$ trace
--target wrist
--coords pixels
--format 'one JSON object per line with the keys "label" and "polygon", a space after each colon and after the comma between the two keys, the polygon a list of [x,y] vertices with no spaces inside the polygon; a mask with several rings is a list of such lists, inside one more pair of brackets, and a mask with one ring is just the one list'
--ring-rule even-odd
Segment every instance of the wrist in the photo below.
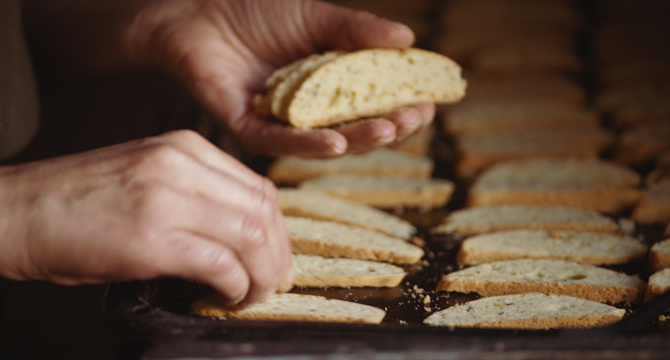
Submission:
{"label": "wrist", "polygon": [[27,264],[26,238],[29,227],[29,217],[25,216],[21,207],[23,200],[19,199],[20,186],[21,180],[15,177],[16,167],[5,166],[0,168],[0,277],[3,277],[14,280],[27,280],[26,272],[21,264]]}

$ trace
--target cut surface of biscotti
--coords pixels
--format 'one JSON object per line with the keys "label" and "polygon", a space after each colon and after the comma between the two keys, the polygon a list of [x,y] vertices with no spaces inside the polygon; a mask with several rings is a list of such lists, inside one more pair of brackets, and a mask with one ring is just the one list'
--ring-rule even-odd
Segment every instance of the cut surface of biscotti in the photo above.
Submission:
{"label": "cut surface of biscotti", "polygon": [[212,293],[197,300],[192,305],[191,312],[197,315],[225,319],[261,320],[288,321],[333,322],[358,323],[367,323],[376,324],[381,322],[387,313],[383,310],[375,307],[347,301],[326,298],[321,296],[295,294],[287,293],[275,294],[266,300],[255,304],[242,310],[226,306],[221,295],[217,293]]}
{"label": "cut surface of biscotti", "polygon": [[397,264],[412,264],[418,262],[424,254],[422,249],[404,240],[374,231],[361,228],[333,222],[286,216],[284,220],[292,246],[292,251],[296,254],[316,255],[331,258],[346,258],[381,261]]}
{"label": "cut surface of biscotti", "polygon": [[393,287],[398,285],[406,275],[405,270],[401,267],[381,262],[342,258],[326,258],[314,255],[303,255],[295,254],[293,258],[294,285],[298,287],[314,288],[335,287]]}
{"label": "cut surface of biscotti", "polygon": [[430,178],[434,168],[434,162],[430,157],[422,155],[413,155],[385,148],[379,148],[365,154],[355,155],[346,155],[329,159],[314,159],[290,156],[277,158],[268,168],[267,173],[268,177],[276,183],[293,185],[311,178],[335,174],[345,174],[367,176],[386,176],[416,178]]}
{"label": "cut surface of biscotti", "polygon": [[559,206],[505,205],[494,205],[477,207],[458,210],[447,215],[441,224],[432,229],[432,233],[441,234],[473,235],[498,231],[521,229],[528,229],[557,231],[561,230],[574,231],[589,231],[613,233],[618,231],[619,227],[613,219],[598,212],[574,208]]}
{"label": "cut surface of biscotti", "polygon": [[396,216],[370,206],[339,198],[316,191],[287,188],[280,188],[278,192],[278,200],[280,208],[284,215],[291,216],[305,217],[319,220],[332,221],[376,231],[406,240],[410,239],[417,231],[416,227],[410,223]]}
{"label": "cut surface of biscotti", "polygon": [[507,160],[547,157],[556,158],[570,158],[597,159],[601,153],[613,143],[615,138],[613,133],[599,129],[586,130],[530,131],[459,136],[455,140],[456,149],[458,153],[458,161],[456,165],[457,173],[464,178],[469,178],[475,175],[483,169],[497,163]]}
{"label": "cut surface of biscotti", "polygon": [[[265,96],[258,97],[256,101],[257,113],[262,114],[272,113],[277,119],[285,121],[298,128],[310,128],[327,126],[360,118],[384,114],[399,107],[426,102],[435,103],[451,103],[459,101],[465,94],[466,83],[461,76],[461,68],[452,60],[442,55],[429,51],[415,48],[403,49],[380,48],[360,50],[348,53],[339,53],[335,56],[328,57],[330,53],[315,57],[310,61],[302,61],[303,66],[288,65],[291,71],[278,70],[291,73],[282,81],[269,81],[268,85],[273,86]],[[273,97],[281,97],[276,102]],[[283,86],[284,90],[276,90]]]}
{"label": "cut surface of biscotti", "polygon": [[301,183],[299,188],[323,192],[330,195],[379,208],[388,209],[416,208],[425,210],[442,207],[448,202],[455,189],[454,183],[444,179],[415,179],[399,177],[387,177],[344,175],[332,175],[329,176],[311,179]]}
{"label": "cut surface of biscotti", "polygon": [[[660,271],[666,268],[670,268],[670,238],[661,241],[656,243],[652,245],[650,249],[648,265],[649,269],[652,273]],[[670,234],[665,233],[666,236],[670,236]],[[670,229],[670,224],[667,228]]]}
{"label": "cut surface of biscotti", "polygon": [[632,276],[612,270],[594,266],[558,260],[548,260],[518,259],[488,263],[475,266],[447,274],[442,277],[437,287],[438,291],[442,290],[466,293],[477,293],[483,296],[490,296],[532,292],[573,296],[599,302],[615,304],[620,303],[632,303],[640,300],[644,292],[646,284],[636,276]]}
{"label": "cut surface of biscotti", "polygon": [[265,87],[271,89],[267,96],[257,98],[259,114],[266,117],[275,114],[285,119],[286,115],[287,107],[290,102],[293,95],[296,90],[310,73],[322,65],[333,60],[345,52],[332,51],[321,54],[315,54],[290,64],[285,67],[278,70],[266,80]]}
{"label": "cut surface of biscotti", "polygon": [[554,259],[594,265],[609,265],[624,264],[643,260],[647,255],[648,247],[633,237],[608,233],[569,231],[520,230],[512,230],[479,235],[468,238],[461,244],[457,257],[459,263],[467,265],[476,265],[491,262],[519,259]]}
{"label": "cut surface of biscotti", "polygon": [[471,206],[502,204],[551,205],[560,205],[574,207],[608,213],[617,213],[633,206],[640,198],[641,192],[638,186],[641,182],[640,175],[628,167],[602,160],[556,159],[531,159],[501,162],[483,171],[476,179],[469,191],[467,203]]}
{"label": "cut surface of biscotti", "polygon": [[670,290],[670,268],[666,268],[654,273],[649,277],[648,284],[645,294],[645,301],[649,301],[666,292]]}
{"label": "cut surface of biscotti", "polygon": [[520,294],[488,297],[453,306],[430,315],[424,322],[429,325],[435,326],[489,328],[526,329],[586,328],[597,327],[611,324],[620,321],[625,314],[625,310],[612,306],[575,297],[534,293]]}

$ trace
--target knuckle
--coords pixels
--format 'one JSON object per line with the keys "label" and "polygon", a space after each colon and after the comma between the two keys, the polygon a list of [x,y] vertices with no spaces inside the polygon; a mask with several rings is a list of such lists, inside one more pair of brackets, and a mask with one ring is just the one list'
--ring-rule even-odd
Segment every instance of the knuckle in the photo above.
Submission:
{"label": "knuckle", "polygon": [[201,256],[202,264],[208,269],[214,273],[213,280],[213,285],[218,285],[219,289],[233,302],[238,302],[245,298],[251,286],[249,276],[245,274],[238,260],[232,251],[226,248],[218,248],[220,249],[208,251]]}
{"label": "knuckle", "polygon": [[207,268],[211,269],[221,276],[229,276],[235,272],[238,266],[238,261],[235,255],[230,249],[223,247],[218,247],[213,249],[209,249],[202,251],[199,257],[202,264]]}
{"label": "knuckle", "polygon": [[167,133],[163,135],[165,137],[177,143],[184,144],[190,144],[199,142],[204,139],[195,131],[188,129],[182,129],[180,130],[175,130]]}
{"label": "knuckle", "polygon": [[264,222],[255,216],[248,215],[243,218],[241,226],[241,235],[248,248],[252,250],[257,251],[266,247],[268,243],[267,234]]}

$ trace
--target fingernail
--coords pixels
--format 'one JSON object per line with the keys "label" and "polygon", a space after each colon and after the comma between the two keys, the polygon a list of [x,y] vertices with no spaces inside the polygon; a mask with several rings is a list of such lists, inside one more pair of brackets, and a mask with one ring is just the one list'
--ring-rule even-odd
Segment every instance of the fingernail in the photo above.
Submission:
{"label": "fingernail", "polygon": [[333,153],[336,154],[340,155],[345,153],[347,148],[346,144],[345,144],[335,143],[337,144],[333,144],[332,149]]}

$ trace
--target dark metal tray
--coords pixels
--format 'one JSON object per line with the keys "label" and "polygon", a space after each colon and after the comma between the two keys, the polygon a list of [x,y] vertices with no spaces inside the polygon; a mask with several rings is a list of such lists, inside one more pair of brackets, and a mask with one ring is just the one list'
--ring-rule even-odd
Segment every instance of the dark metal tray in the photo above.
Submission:
{"label": "dark metal tray", "polygon": [[[670,321],[659,321],[659,315],[670,307],[670,293],[654,302],[623,307],[629,312],[621,323],[605,328],[582,330],[522,331],[435,328],[424,325],[422,321],[430,313],[464,301],[475,299],[477,295],[433,291],[441,275],[458,267],[454,259],[460,239],[441,236],[429,236],[426,230],[444,216],[444,212],[421,213],[409,212],[402,216],[418,225],[426,242],[424,262],[406,268],[409,274],[399,287],[384,289],[297,289],[293,292],[315,294],[377,306],[387,311],[387,318],[380,325],[219,320],[189,315],[189,309],[194,300],[210,291],[209,287],[179,279],[166,278],[143,282],[110,284],[105,301],[106,314],[113,327],[138,344],[144,359],[160,358],[254,356],[338,355],[347,358],[382,358],[392,352],[396,356],[425,359],[440,358],[448,354],[461,358],[476,358],[494,355],[498,358],[604,358],[667,358],[670,351]],[[662,229],[654,227],[640,228],[636,235],[649,244],[660,240]],[[646,280],[646,264],[639,263],[616,268],[626,273],[639,275]]]}

